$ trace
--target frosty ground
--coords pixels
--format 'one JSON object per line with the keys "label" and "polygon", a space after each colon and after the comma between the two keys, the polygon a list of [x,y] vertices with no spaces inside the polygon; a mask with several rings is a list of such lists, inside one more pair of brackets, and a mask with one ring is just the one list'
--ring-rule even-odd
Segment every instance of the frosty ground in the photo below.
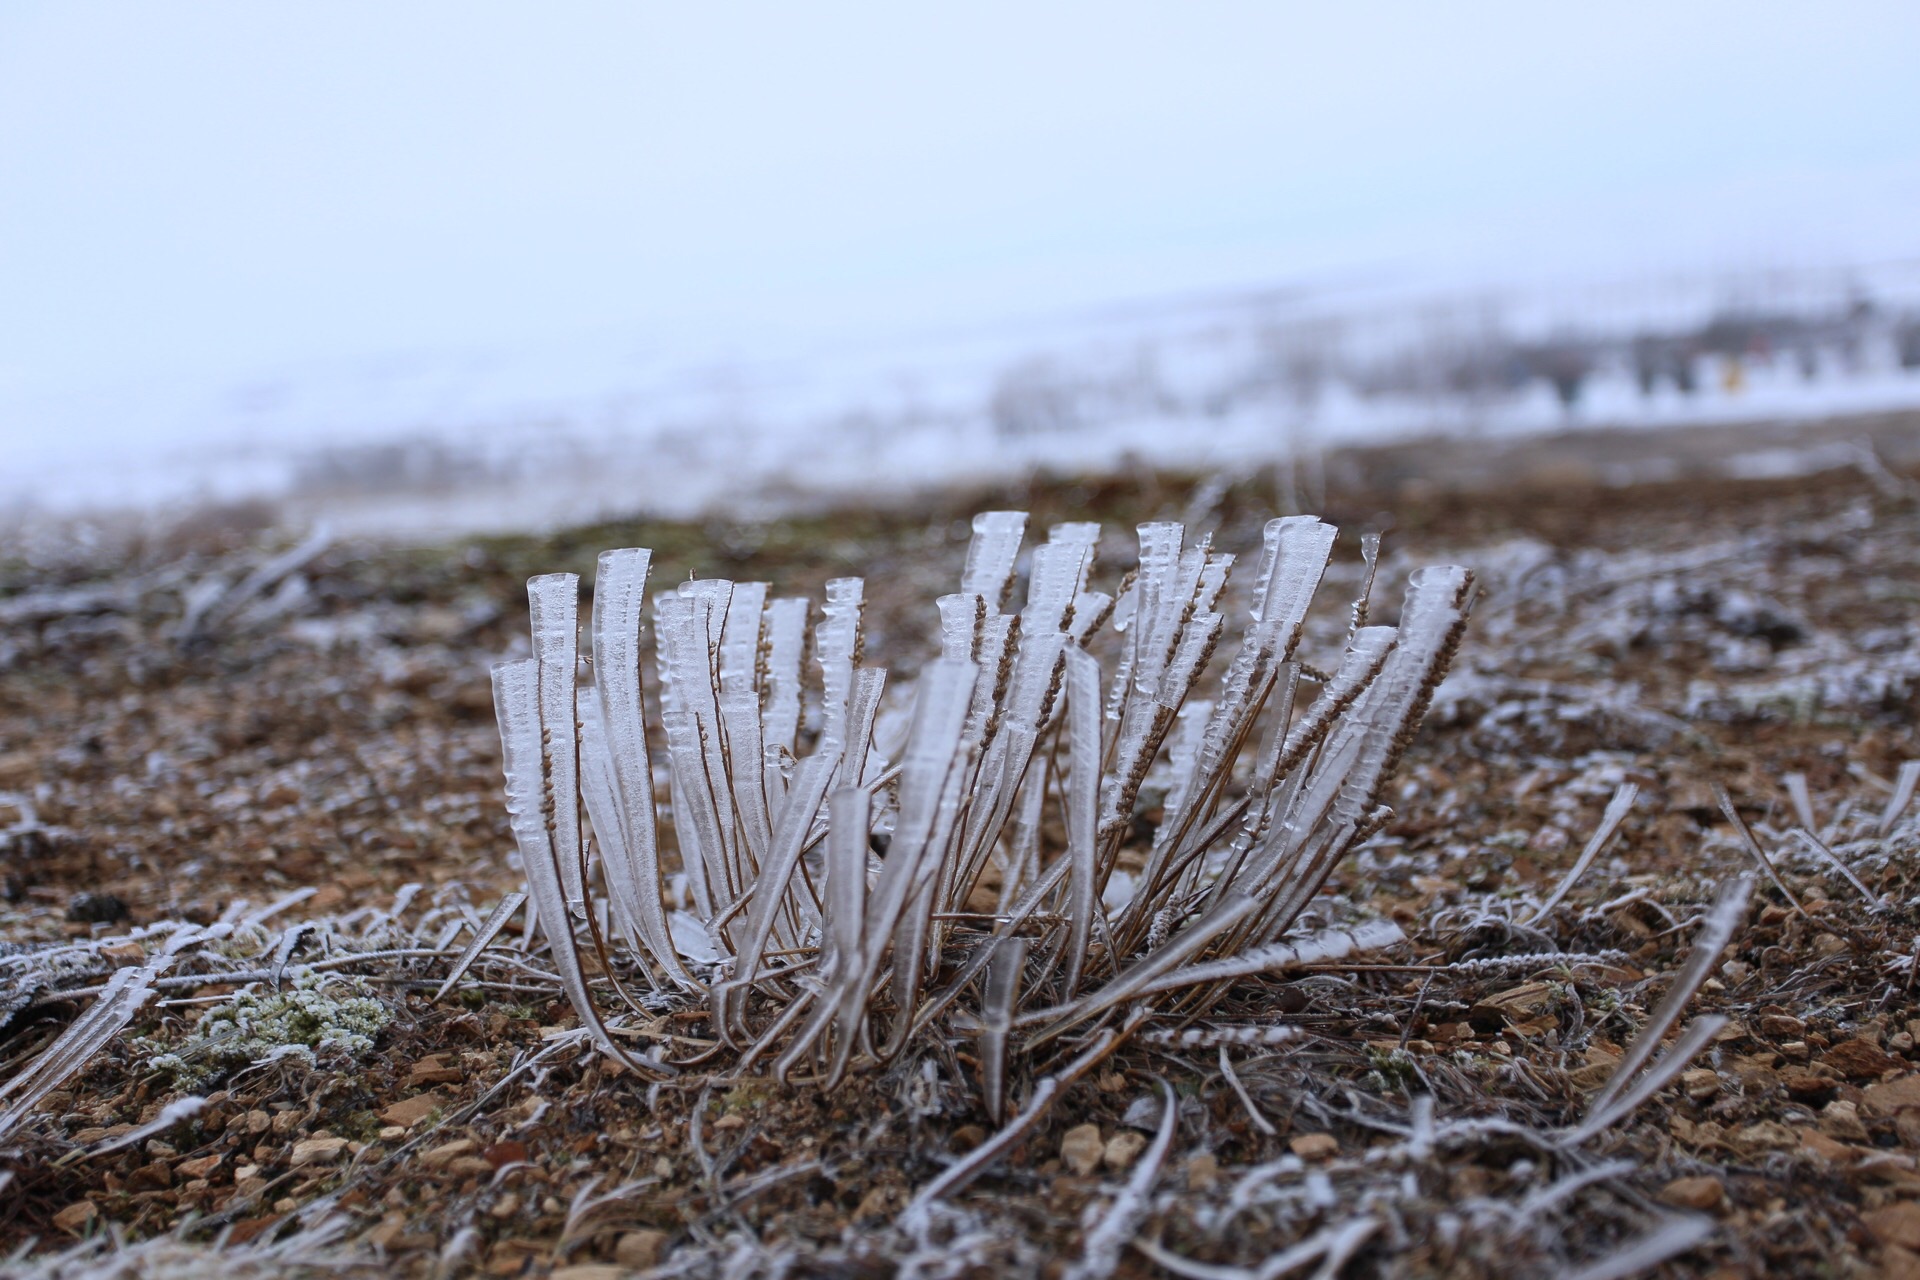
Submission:
{"label": "frosty ground", "polygon": [[[4,1139],[7,1271],[58,1275],[111,1265],[193,1275],[220,1249],[226,1270],[526,1274],[598,1266],[690,1274],[1007,1273],[1273,1275],[1284,1262],[1360,1275],[1621,1274],[1672,1249],[1678,1274],[1920,1274],[1920,1075],[1915,1072],[1916,810],[1896,807],[1920,683],[1920,483],[1854,442],[1858,424],[1795,445],[1837,466],[1808,475],[1604,485],[1604,465],[1515,467],[1494,477],[1386,450],[1307,481],[1297,468],[1198,478],[1150,472],[931,496],[913,506],[751,522],[629,523],[428,548],[280,543],[236,514],[133,536],[22,542],[0,584],[0,824],[5,823],[0,1080],[15,1078],[117,968],[147,963],[184,922],[231,927],[184,950],[133,1025]],[[1009,1160],[931,1215],[902,1215],[911,1195],[989,1135],[965,1044],[927,1051],[826,1094],[733,1075],[726,1061],[652,1088],[585,1047],[537,952],[490,947],[454,993],[437,989],[492,907],[515,888],[486,669],[525,646],[524,578],[558,568],[587,573],[601,547],[653,547],[660,579],[755,575],[797,594],[849,573],[868,579],[868,655],[906,677],[933,658],[931,601],[956,581],[972,512],[1007,507],[1106,524],[1098,574],[1110,582],[1128,567],[1134,522],[1177,517],[1244,552],[1266,518],[1306,504],[1348,530],[1323,594],[1337,603],[1360,579],[1353,533],[1386,528],[1383,583],[1436,559],[1473,565],[1484,589],[1464,648],[1393,788],[1394,820],[1337,873],[1320,917],[1397,920],[1410,946],[1238,989],[1229,1022],[1305,1031],[1281,1045],[1131,1044],[1072,1086]],[[1731,1019],[1688,1072],[1616,1125],[1571,1138],[1688,952],[1722,883],[1758,867],[1715,790],[1724,786],[1771,866],[1718,970],[1688,1009]],[[1620,836],[1553,911],[1534,919],[1624,782],[1640,789]],[[258,1039],[234,1061],[195,1047],[207,1015],[250,1018]],[[1310,623],[1305,658],[1336,650],[1344,617]],[[695,1043],[706,1027],[666,1012],[645,1034]],[[1159,1165],[1162,1080],[1180,1100]],[[1911,440],[1912,421],[1879,421],[1867,435]],[[205,1106],[163,1125],[179,1095]]]}

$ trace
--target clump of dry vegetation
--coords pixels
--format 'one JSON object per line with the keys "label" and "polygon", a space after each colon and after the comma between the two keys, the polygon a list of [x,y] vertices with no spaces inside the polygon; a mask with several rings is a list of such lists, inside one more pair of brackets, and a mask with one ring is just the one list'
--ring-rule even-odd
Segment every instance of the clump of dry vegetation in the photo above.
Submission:
{"label": "clump of dry vegetation", "polygon": [[[1110,1275],[1806,1273],[1899,1274],[1920,1256],[1920,1106],[1913,643],[1920,518],[1904,496],[1843,472],[1791,482],[1416,496],[1352,487],[1333,514],[1360,526],[1390,504],[1402,523],[1379,552],[1335,554],[1214,789],[1193,791],[1240,659],[1136,695],[1151,727],[1179,689],[1137,788],[1106,827],[1129,721],[1119,669],[1152,634],[1145,551],[1103,536],[1064,626],[1029,626],[1048,543],[982,575],[960,497],[921,510],[739,525],[621,527],[425,550],[166,546],[4,567],[0,651],[0,1088],[7,1275],[245,1274]],[[1364,690],[1330,720],[1299,777],[1257,785],[1374,625],[1398,628],[1373,690],[1414,628],[1402,542],[1474,564],[1484,594],[1396,774],[1305,824],[1306,851],[1356,832],[1324,869],[1302,853],[1275,884],[1243,870],[1305,806],[1344,731],[1372,744]],[[302,976],[383,1014],[351,1057],[258,1050],[201,1083],[151,1065],[238,1009],[285,1005]],[[1179,512],[1227,546],[1263,546],[1269,487],[1141,478],[1038,486],[1016,497],[1040,519],[1154,523]],[[506,605],[530,571],[593,567],[595,546],[645,544],[669,588],[641,631],[642,590],[594,585],[586,684],[563,661],[572,584],[553,583],[537,629]],[[709,578],[738,564],[829,600],[814,642],[818,688],[789,683],[775,600]],[[630,627],[647,766],[619,778],[603,629]],[[1237,574],[1177,627],[1244,637],[1265,568]],[[551,756],[576,743],[577,845],[554,843]],[[866,676],[830,581],[865,567],[859,624],[891,676]],[[1253,899],[1244,939],[1200,941],[1222,879]],[[968,805],[999,778],[1010,813],[988,847]],[[1039,637],[1055,671],[1024,720],[1022,670]],[[926,600],[959,577],[938,653],[925,641]],[[508,741],[504,760],[485,683],[504,659]],[[1095,696],[1076,701],[1074,648],[1101,666]],[[542,659],[580,714],[540,707]],[[117,898],[126,918],[70,909],[80,893]],[[731,838],[681,818],[727,803]],[[789,875],[763,905],[749,889],[786,856]],[[1098,710],[1096,747],[1075,744],[1077,706]],[[639,824],[655,816],[652,879],[641,878]],[[1006,748],[1033,729],[1024,775],[1009,780]],[[796,690],[792,737],[765,712]],[[512,763],[519,829],[496,796]],[[1315,959],[1315,946],[1405,939]],[[755,646],[727,641],[756,607]],[[1258,973],[1210,969],[1253,954]]]}

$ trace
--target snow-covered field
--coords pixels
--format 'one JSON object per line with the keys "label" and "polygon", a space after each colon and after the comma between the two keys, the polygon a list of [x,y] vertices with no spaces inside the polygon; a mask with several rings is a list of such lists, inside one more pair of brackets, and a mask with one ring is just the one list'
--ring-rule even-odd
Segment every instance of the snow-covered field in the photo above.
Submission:
{"label": "snow-covered field", "polygon": [[[287,369],[245,382],[181,377],[36,400],[0,398],[0,411],[19,440],[0,479],[0,509],[58,516],[105,509],[148,511],[194,503],[269,500],[294,519],[395,535],[550,526],[639,511],[680,517],[714,509],[748,515],[840,497],[1006,478],[1039,469],[1099,472],[1139,461],[1197,471],[1254,466],[1338,447],[1440,433],[1505,438],[1575,426],[1635,427],[1799,420],[1920,407],[1920,369],[1901,347],[1920,312],[1920,273],[1909,265],[1870,276],[1829,274],[1821,287],[1756,292],[1752,281],[1628,287],[1568,296],[1309,298],[1277,294],[1217,296],[948,332],[767,334],[725,345],[686,335],[611,334],[510,350],[402,355],[355,365]],[[1671,339],[1675,354],[1651,377],[1634,363],[1633,335],[1699,333],[1744,295],[1746,312],[1795,326],[1792,348],[1756,338],[1740,356]],[[1580,382],[1570,404],[1541,369],[1573,351]]]}

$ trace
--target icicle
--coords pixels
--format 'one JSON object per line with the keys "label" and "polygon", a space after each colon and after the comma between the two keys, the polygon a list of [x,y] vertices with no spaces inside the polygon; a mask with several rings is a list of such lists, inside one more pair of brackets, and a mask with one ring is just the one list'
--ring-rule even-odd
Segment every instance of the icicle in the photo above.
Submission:
{"label": "icicle", "polygon": [[1065,987],[1068,992],[1077,992],[1087,956],[1100,889],[1097,850],[1097,812],[1102,752],[1100,671],[1096,659],[1084,650],[1074,645],[1067,650],[1067,715],[1070,757],[1067,802],[1067,839],[1071,868],[1068,881],[1069,925]]}
{"label": "icicle", "polygon": [[843,749],[846,739],[847,711],[854,669],[860,659],[863,580],[856,578],[831,579],[826,585],[827,597],[823,619],[816,631],[816,657],[821,669],[823,690],[823,715],[820,750],[837,750]]}
{"label": "icicle", "polygon": [[1019,625],[1019,616],[1002,614],[985,619],[975,659],[981,668],[965,731],[968,744],[978,745],[986,741],[997,727],[998,711],[1006,695],[1015,658],[1012,647]]}
{"label": "icicle", "polygon": [[[839,761],[837,757],[817,753],[803,761],[796,771],[791,797],[783,812],[770,854],[753,886],[748,918],[736,950],[739,958],[732,986],[743,995],[754,981],[765,958],[763,952],[772,933],[777,915],[786,904],[789,885],[802,853],[808,833]],[[721,1019],[723,1024],[739,1025],[737,1014]]]}
{"label": "icicle", "polygon": [[1004,1120],[1006,1060],[1014,1006],[1017,1001],[1029,949],[1028,939],[1021,937],[1001,937],[984,944],[993,948],[994,953],[988,964],[980,1041],[983,1100],[989,1116],[996,1125]]}
{"label": "icicle", "polygon": [[702,905],[702,915],[712,919],[713,907],[733,900],[742,890],[733,853],[734,814],[713,686],[713,647],[709,640],[713,598],[710,594],[680,593],[655,597],[656,633],[664,681],[673,698],[664,702],[663,719],[674,785],[675,823],[685,856],[690,841],[703,864],[699,875],[712,902]]}
{"label": "icicle", "polygon": [[[601,863],[605,872],[613,918],[634,948],[645,956],[656,954],[645,933],[640,889],[633,875],[633,861],[611,756],[597,702],[589,698],[579,703],[581,792],[594,831]],[[651,969],[646,971],[650,984],[654,981]]]}
{"label": "icicle", "polygon": [[605,739],[604,753],[610,763],[615,810],[606,825],[619,834],[617,848],[603,833],[601,843],[615,897],[633,917],[629,924],[644,942],[645,948],[678,984],[692,984],[673,947],[661,901],[661,881],[651,759],[646,729],[640,654],[640,634],[651,553],[640,549],[619,549],[600,554],[593,606],[594,698]]}
{"label": "icicle", "polygon": [[573,916],[584,916],[585,906],[581,867],[578,762],[576,734],[576,688],[578,664],[578,576],[564,573],[536,576],[528,581],[534,659],[538,665],[538,700],[540,721],[550,759],[544,805],[548,813],[567,909]]}
{"label": "icicle", "polygon": [[[574,733],[564,733],[564,750],[553,750],[543,720],[541,659],[532,658],[496,665],[492,670],[496,710],[503,748],[503,764],[510,824],[525,866],[529,893],[550,943],[549,949],[564,991],[599,1049],[620,1061],[659,1070],[658,1064],[635,1059],[611,1038],[600,1019],[582,969],[560,860],[552,832],[555,826],[550,802],[555,762],[574,751]],[[576,804],[575,793],[567,794],[566,805]]]}
{"label": "icicle", "polygon": [[1179,813],[1197,768],[1202,740],[1215,709],[1214,701],[1206,699],[1190,699],[1179,710],[1167,745],[1168,773],[1173,780],[1165,795],[1164,807],[1167,814]]}
{"label": "icicle", "polygon": [[1199,985],[1230,981],[1253,975],[1285,972],[1303,966],[1345,959],[1357,953],[1381,950],[1407,941],[1401,927],[1390,921],[1374,921],[1345,930],[1327,930],[1293,943],[1272,943],[1233,954],[1221,959],[1174,969],[1129,989],[1127,999]]}
{"label": "icicle", "polygon": [[1014,567],[1023,539],[1028,516],[1024,511],[996,511],[976,514],[972,522],[973,533],[962,578],[961,592],[982,597],[987,614],[998,614],[1004,606],[1011,586]]}
{"label": "icicle", "polygon": [[1076,597],[1085,590],[1099,533],[1096,524],[1063,524],[1052,529],[1047,543],[1035,549],[1031,564],[1027,606],[1022,613],[1022,630],[1027,634],[1048,634],[1065,628]]}
{"label": "icicle", "polygon": [[[1329,740],[1311,778],[1277,833],[1266,868],[1280,870],[1286,877],[1260,927],[1263,937],[1276,937],[1323,882],[1339,852],[1333,834],[1357,831],[1397,762],[1444,672],[1463,628],[1472,579],[1465,569],[1450,566],[1421,569],[1411,576],[1396,643],[1377,676],[1358,697]],[[1317,841],[1311,859],[1291,872],[1286,870],[1308,851],[1308,841]]]}
{"label": "icicle", "polygon": [[730,788],[750,864],[756,864],[765,857],[772,837],[769,802],[765,787],[763,722],[758,672],[761,632],[767,588],[763,583],[734,584],[727,600],[720,642],[719,713]]}
{"label": "icicle", "polygon": [[1382,538],[1380,532],[1368,532],[1361,537],[1361,552],[1364,570],[1362,582],[1351,609],[1350,635],[1368,626],[1370,599],[1378,570]]}
{"label": "icicle", "polygon": [[936,602],[940,617],[941,655],[944,659],[974,661],[981,634],[981,627],[988,613],[985,600],[977,594],[959,593],[939,597]]}
{"label": "icicle", "polygon": [[806,629],[811,607],[805,598],[780,598],[770,601],[765,610],[764,631],[767,646],[763,724],[763,739],[769,758],[782,752],[789,756],[796,754],[801,710],[802,672],[807,640]]}
{"label": "icicle", "polygon": [[[826,1079],[835,1083],[844,1072],[855,1044],[861,1037],[868,993],[905,912],[938,868],[941,851],[937,837],[948,806],[949,779],[977,671],[973,663],[942,659],[931,664],[921,675],[900,783],[900,817],[878,880],[868,898],[857,938],[857,951],[838,961],[817,1005],[776,1068],[783,1077],[831,1025],[836,1037]],[[899,952],[895,965],[918,972],[918,956]],[[837,868],[849,855],[843,846],[829,846]],[[848,928],[840,920],[828,920],[829,934]],[[842,821],[837,807],[832,821]],[[859,840],[864,850],[864,827]]]}

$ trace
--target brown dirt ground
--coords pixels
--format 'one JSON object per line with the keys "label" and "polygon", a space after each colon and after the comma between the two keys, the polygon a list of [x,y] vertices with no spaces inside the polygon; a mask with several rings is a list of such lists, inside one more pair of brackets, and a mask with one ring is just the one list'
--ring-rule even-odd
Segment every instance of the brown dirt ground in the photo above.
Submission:
{"label": "brown dirt ground", "polygon": [[[1284,1047],[1234,1050],[1238,1078],[1274,1132],[1263,1134],[1210,1050],[1128,1048],[1076,1085],[1010,1163],[966,1192],[944,1247],[963,1272],[1040,1273],[1072,1261],[1121,1173],[1078,1175],[1060,1159],[1063,1134],[1090,1122],[1110,1141],[1160,1076],[1181,1096],[1180,1129],[1142,1234],[1195,1261],[1247,1266],[1356,1213],[1380,1216],[1347,1275],[1560,1274],[1657,1225],[1671,1203],[1711,1217],[1715,1234],[1667,1266],[1673,1274],[1920,1275],[1920,1068],[1914,831],[1877,841],[1887,782],[1919,752],[1920,510],[1892,475],[1845,469],[1781,480],[1689,479],[1616,488],[1554,468],[1447,486],[1384,454],[1335,475],[1320,513],[1349,530],[1388,526],[1386,577],[1439,558],[1477,566],[1486,594],[1451,683],[1404,765],[1392,824],[1338,875],[1332,893],[1404,922],[1415,943],[1388,968],[1348,968],[1244,987],[1227,1020],[1295,1019],[1313,1034]],[[61,589],[143,581],[117,604],[14,617],[0,633],[0,792],[30,796],[40,829],[0,838],[0,940],[26,944],[117,935],[160,920],[215,921],[230,903],[313,888],[286,920],[387,906],[405,883],[426,886],[417,903],[490,905],[514,885],[486,669],[525,633],[524,577],[590,565],[601,547],[652,546],[661,578],[753,575],[795,594],[847,573],[869,580],[867,659],[908,671],[928,657],[932,599],[958,578],[969,514],[994,506],[1107,523],[1103,569],[1123,568],[1133,522],[1188,515],[1240,550],[1279,502],[1273,475],[1205,480],[1145,473],[1097,481],[1038,478],[1016,491],[946,495],[904,510],[692,525],[637,522],[423,549],[338,544],[303,569],[304,596],[218,640],[179,641],[177,581],[254,563],[253,530],[216,519],[100,549],[0,563],[0,603]],[[246,1245],[293,1230],[302,1207],[330,1196],[373,1273],[539,1275],[558,1265],[639,1263],[654,1251],[693,1274],[785,1257],[793,1274],[888,1274],[913,1242],[888,1225],[909,1194],[988,1131],[951,1051],[863,1074],[839,1094],[698,1076],[652,1092],[598,1057],[560,1056],[497,1086],[571,1011],[540,985],[430,999],[447,959],[422,956],[367,970],[395,1019],[361,1063],[283,1064],[242,1073],[195,1119],[149,1143],[90,1160],[62,1157],[156,1115],[171,1088],[131,1037],[179,1038],[202,1006],[157,1003],[8,1141],[0,1248],[58,1249],[91,1222]],[[1768,886],[1693,1010],[1733,1019],[1690,1073],[1570,1161],[1512,1133],[1459,1142],[1426,1159],[1390,1154],[1414,1093],[1432,1093],[1442,1120],[1494,1116],[1540,1131],[1570,1122],[1663,990],[1716,883],[1749,866],[1710,794],[1725,785],[1804,909]],[[1502,905],[1556,883],[1621,780],[1643,788],[1620,840],[1535,934]],[[1788,857],[1788,773],[1804,774],[1816,815],[1884,908],[1873,912],[1825,865]],[[44,997],[0,1031],[0,1080],[11,1076],[83,1006]],[[1547,950],[1627,953],[1611,966],[1476,973],[1458,961]],[[1569,1172],[1614,1158],[1628,1166],[1516,1219],[1511,1207]],[[103,925],[67,919],[78,893],[111,893],[131,914]],[[319,1136],[350,1140],[340,1164],[294,1164],[296,1144]],[[379,1113],[422,1095],[429,1115],[402,1136]],[[574,1199],[593,1180],[635,1189],[584,1214]],[[205,1005],[229,989],[213,980],[167,994]],[[1141,1252],[1125,1252],[1119,1275],[1162,1274]]]}

